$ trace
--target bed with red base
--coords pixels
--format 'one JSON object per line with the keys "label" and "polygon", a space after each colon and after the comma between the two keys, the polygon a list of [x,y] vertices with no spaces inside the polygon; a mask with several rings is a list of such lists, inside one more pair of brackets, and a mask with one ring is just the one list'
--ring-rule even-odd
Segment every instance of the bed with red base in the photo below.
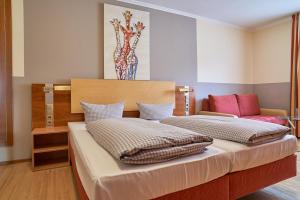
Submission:
{"label": "bed with red base", "polygon": [[[281,181],[292,177],[296,175],[296,155],[292,154],[276,161],[244,170],[237,171],[225,174],[222,176],[215,179],[196,186],[185,189],[160,196],[152,199],[161,200],[178,200],[182,199],[189,200],[232,200],[237,199],[253,192]],[[74,142],[70,142],[70,156],[74,175],[79,195],[81,200],[96,199],[94,198],[89,198],[86,189],[84,187],[77,168],[78,158],[74,152],[74,148],[77,148]],[[85,164],[91,163],[89,159]],[[70,133],[71,138],[74,133]],[[104,199],[95,198],[100,200]]]}
{"label": "bed with red base", "polygon": [[229,196],[229,177],[227,174],[229,170],[229,162],[227,153],[223,150],[214,147],[210,147],[203,153],[185,157],[161,163],[146,165],[128,165],[116,160],[95,141],[85,128],[85,122],[74,122],[69,124],[70,156],[73,170],[79,193],[81,199],[99,200],[114,199],[134,200],[145,199],[169,200],[176,199],[221,199],[228,200]]}
{"label": "bed with red base", "polygon": [[[190,188],[180,191],[172,193],[156,198],[154,199],[157,200],[183,200],[181,199],[190,200],[219,200],[217,199],[224,200],[229,200],[229,175],[225,175],[221,177],[204,184],[203,184]],[[71,145],[70,148],[70,152],[71,164],[74,176],[76,181],[76,185],[78,193],[80,200],[89,200],[89,198],[83,186],[77,170],[76,162],[73,149]],[[98,199],[101,200],[105,200],[103,199]]]}
{"label": "bed with red base", "polygon": [[[296,146],[296,138],[291,142],[292,146],[284,145],[273,147],[269,147],[267,151],[262,151],[265,147],[262,146],[254,150],[260,155],[257,159],[261,162],[256,162],[256,159],[251,156],[242,154],[250,150],[237,146],[231,149],[231,145],[227,145],[214,146],[215,142],[202,154],[188,157],[164,163],[152,166],[148,171],[147,165],[142,171],[133,166],[127,167],[117,163],[104,149],[93,140],[91,136],[85,137],[90,134],[85,129],[80,127],[79,131],[81,138],[74,139],[74,134],[70,130],[70,154],[73,170],[79,193],[80,199],[89,200],[100,199],[98,200],[115,199],[129,200],[136,199],[179,200],[179,199],[192,200],[233,200],[278,182],[292,177],[296,175],[296,156],[294,155]],[[116,102],[121,100],[126,102],[124,111],[128,112],[137,111],[136,102],[145,102],[160,103],[173,102],[176,104],[175,115],[179,115],[178,111],[184,104],[184,95],[175,86],[175,82],[151,81],[136,81],[94,80],[93,79],[87,80],[76,79],[71,81],[71,113],[82,113],[80,106],[80,101],[99,103],[107,103]],[[110,162],[111,167],[125,172],[125,174],[112,173],[112,176],[106,171],[110,172],[109,164],[106,168],[102,166],[102,162]],[[189,96],[193,106],[195,103],[195,95],[191,88]],[[113,198],[116,193],[125,195],[117,198]],[[137,196],[126,197],[128,192],[135,196],[135,191]],[[135,184],[135,180],[138,183],[136,188],[130,186]],[[101,180],[96,178],[105,173]],[[98,187],[92,184],[92,181],[97,182]],[[91,168],[92,170],[83,170],[84,167]],[[135,172],[138,172],[133,177],[131,172]],[[267,158],[273,153],[272,159]],[[89,176],[93,178],[90,180],[86,179]],[[194,112],[195,107],[189,109]],[[81,156],[82,152],[85,152],[85,156]],[[117,180],[114,185],[112,179]],[[109,196],[102,195],[107,192]],[[285,140],[280,144],[286,144]],[[167,166],[172,162],[174,165]],[[239,161],[244,164],[241,166]],[[77,145],[80,141],[81,145]],[[186,158],[187,162],[183,162]],[[101,195],[94,195],[100,193]]]}

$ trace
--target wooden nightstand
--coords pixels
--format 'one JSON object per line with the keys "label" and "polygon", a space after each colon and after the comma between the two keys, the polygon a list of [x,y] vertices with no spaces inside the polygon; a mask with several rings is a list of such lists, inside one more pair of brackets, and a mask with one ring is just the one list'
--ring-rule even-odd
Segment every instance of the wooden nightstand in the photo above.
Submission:
{"label": "wooden nightstand", "polygon": [[33,143],[32,154],[32,168],[34,171],[59,167],[68,166],[69,164],[69,147],[68,132],[69,130],[67,126],[62,126],[61,127],[35,128],[32,132],[32,139]]}

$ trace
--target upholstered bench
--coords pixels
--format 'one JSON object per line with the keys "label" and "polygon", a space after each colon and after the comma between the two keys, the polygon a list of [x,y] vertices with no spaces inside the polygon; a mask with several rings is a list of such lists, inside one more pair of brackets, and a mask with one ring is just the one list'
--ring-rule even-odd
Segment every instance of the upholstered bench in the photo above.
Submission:
{"label": "upholstered bench", "polygon": [[287,125],[287,120],[283,120],[282,118],[287,116],[288,114],[286,110],[278,109],[274,109],[260,108],[258,98],[256,94],[235,94],[231,95],[216,96],[209,95],[207,99],[202,99],[202,111],[199,112],[199,114],[204,115],[211,115],[231,117],[242,118],[268,122],[274,123],[282,125]]}

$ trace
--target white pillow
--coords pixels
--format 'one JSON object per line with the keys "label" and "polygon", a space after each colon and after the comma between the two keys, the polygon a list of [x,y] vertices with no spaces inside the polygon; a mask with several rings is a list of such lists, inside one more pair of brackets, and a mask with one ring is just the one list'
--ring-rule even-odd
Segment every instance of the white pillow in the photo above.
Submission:
{"label": "white pillow", "polygon": [[84,111],[85,121],[87,123],[101,119],[112,118],[122,118],[124,107],[124,103],[122,102],[114,104],[105,104],[107,105],[99,104],[92,104],[84,102],[82,102],[80,103],[83,110]]}
{"label": "white pillow", "polygon": [[174,107],[174,105],[173,103],[165,104],[151,104],[137,103],[139,110],[140,114],[140,118],[150,120],[159,120],[167,118],[172,116]]}

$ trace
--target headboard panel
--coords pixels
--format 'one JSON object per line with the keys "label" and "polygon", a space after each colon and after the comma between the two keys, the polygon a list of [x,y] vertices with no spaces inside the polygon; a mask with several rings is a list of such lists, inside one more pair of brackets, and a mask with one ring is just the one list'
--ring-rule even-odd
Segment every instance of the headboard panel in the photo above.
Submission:
{"label": "headboard panel", "polygon": [[175,103],[175,82],[163,81],[142,81],[114,80],[92,79],[71,79],[71,113],[81,113],[83,112],[80,105],[80,101],[85,101],[90,103],[103,104],[117,103],[118,102],[124,101],[125,105],[124,111],[137,111],[138,109],[136,103],[140,102],[147,103]]}
{"label": "headboard panel", "polygon": [[[84,117],[83,113],[71,113],[71,90],[53,90],[53,100],[54,122],[54,126],[63,126],[67,125],[67,122],[78,121],[83,121]],[[37,128],[46,127],[45,113],[46,115],[45,108],[45,97],[44,88],[45,84],[32,84],[32,129]],[[176,94],[176,105],[173,114],[177,116],[184,115],[185,111],[184,98],[184,94],[177,91],[180,86],[177,86],[175,96]],[[195,114],[195,93],[191,87],[190,98],[190,115]],[[139,111],[125,111],[123,114],[124,117],[139,117]],[[53,86],[67,86],[62,84],[56,84]]]}

